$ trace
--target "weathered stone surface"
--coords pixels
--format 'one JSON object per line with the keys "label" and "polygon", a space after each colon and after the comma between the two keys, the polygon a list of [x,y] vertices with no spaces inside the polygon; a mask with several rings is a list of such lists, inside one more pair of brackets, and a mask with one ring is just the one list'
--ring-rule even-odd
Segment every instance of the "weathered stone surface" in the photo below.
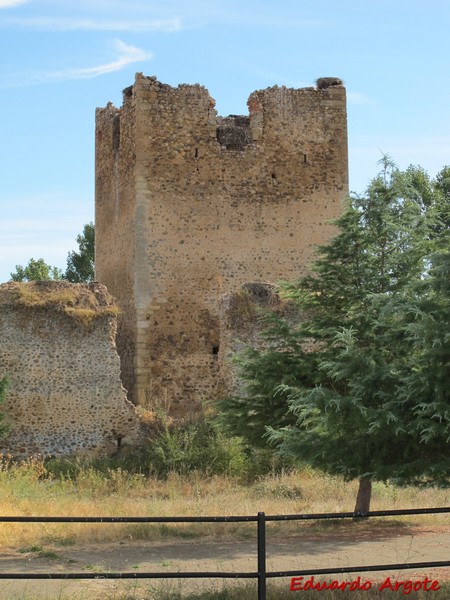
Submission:
{"label": "weathered stone surface", "polygon": [[126,392],[120,381],[120,365],[115,343],[117,307],[103,284],[76,285],[65,282],[35,282],[31,283],[8,283],[0,285],[0,377],[7,375],[9,382],[5,404],[1,407],[11,427],[8,437],[0,440],[0,450],[20,457],[38,453],[54,456],[78,453],[108,454],[127,443],[135,444],[139,437],[139,422],[134,406],[126,399]]}
{"label": "weathered stone surface", "polygon": [[134,85],[125,90],[122,108],[96,109],[96,257],[97,279],[106,284],[121,308],[118,343],[123,380],[132,401],[147,408],[160,408],[175,416],[187,416],[198,410],[202,400],[215,398],[226,391],[226,374],[221,367],[226,345],[220,326],[219,307],[221,295],[238,291],[246,281],[275,283],[281,279],[295,279],[304,274],[313,257],[315,244],[325,244],[334,230],[328,221],[338,216],[348,192],[347,130],[345,89],[338,80],[322,82],[320,88],[290,89],[277,86],[252,93],[248,101],[249,116],[218,117],[208,90],[198,85],[181,85],[175,88],[138,73]]}
{"label": "weathered stone surface", "polygon": [[245,395],[245,385],[239,376],[239,370],[233,360],[236,355],[246,348],[252,348],[263,350],[271,347],[268,339],[264,337],[266,326],[263,316],[268,312],[275,313],[293,326],[301,320],[300,313],[294,302],[290,300],[281,299],[276,286],[257,282],[244,284],[240,290],[223,295],[220,301],[219,316],[220,320],[221,342],[223,349],[220,358],[220,369],[228,392],[232,395]]}

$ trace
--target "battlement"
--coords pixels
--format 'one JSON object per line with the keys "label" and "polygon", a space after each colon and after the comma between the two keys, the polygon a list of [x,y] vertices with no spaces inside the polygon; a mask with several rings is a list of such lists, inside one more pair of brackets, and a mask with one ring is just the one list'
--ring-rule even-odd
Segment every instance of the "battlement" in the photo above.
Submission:
{"label": "battlement", "polygon": [[192,148],[195,143],[202,145],[202,150],[217,154],[224,150],[253,152],[259,146],[266,147],[275,142],[285,149],[298,151],[298,145],[308,146],[312,136],[311,127],[314,123],[315,143],[326,142],[342,134],[342,127],[346,128],[346,113],[345,90],[339,78],[322,78],[317,80],[317,86],[297,89],[277,86],[253,92],[248,100],[249,115],[217,116],[215,101],[204,86],[181,84],[175,88],[160,82],[154,77],[147,77],[138,72],[134,85],[123,90],[123,105],[119,110],[110,103],[103,109],[97,109],[97,121],[110,122],[112,144],[120,137],[120,120],[139,108],[135,116],[139,125],[152,126],[154,136],[160,138],[164,127],[165,144],[161,146],[161,152],[174,146],[189,157],[199,158],[199,147]]}
{"label": "battlement", "polygon": [[219,307],[221,294],[234,292],[247,282],[275,283],[280,279],[298,278],[312,259],[315,244],[325,243],[334,229],[327,222],[340,214],[342,202],[348,191],[346,102],[344,86],[339,78],[319,78],[316,87],[296,89],[276,86],[253,92],[248,99],[249,115],[218,116],[208,89],[197,84],[173,87],[138,73],[134,84],[124,90],[122,106],[96,109],[96,249],[97,279],[106,284],[121,308],[118,342],[123,378],[132,400],[147,407],[161,406],[176,415],[197,409],[201,400],[222,394],[225,388],[220,366],[222,354]]}

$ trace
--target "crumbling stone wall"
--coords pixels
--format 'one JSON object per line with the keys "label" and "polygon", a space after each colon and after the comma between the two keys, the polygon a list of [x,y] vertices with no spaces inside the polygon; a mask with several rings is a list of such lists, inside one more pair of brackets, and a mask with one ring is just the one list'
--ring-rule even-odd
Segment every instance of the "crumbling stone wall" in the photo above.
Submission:
{"label": "crumbling stone wall", "polygon": [[263,317],[269,313],[274,313],[294,325],[300,321],[301,317],[298,309],[293,301],[280,298],[277,287],[271,284],[256,282],[244,284],[238,291],[226,294],[220,299],[219,315],[220,321],[222,351],[219,358],[221,371],[227,391],[232,395],[240,395],[244,394],[243,383],[239,376],[239,370],[233,359],[242,351],[247,348],[254,348],[260,350],[269,348],[270,344],[268,340],[264,335],[267,325]]}
{"label": "crumbling stone wall", "polygon": [[35,282],[31,283],[8,283],[0,285],[0,377],[7,376],[9,380],[5,405],[1,407],[11,428],[7,437],[0,440],[0,452],[21,456],[39,453],[45,455],[62,455],[80,453],[110,454],[123,445],[136,443],[139,438],[139,421],[134,407],[128,400],[120,379],[120,366],[115,344],[117,307],[103,284],[76,285],[63,282]]}
{"label": "crumbling stone wall", "polygon": [[219,315],[220,297],[238,290],[246,282],[276,282],[281,279],[294,279],[304,273],[313,257],[315,244],[326,243],[334,230],[328,221],[338,216],[348,192],[346,102],[343,83],[335,78],[320,79],[316,88],[292,89],[277,86],[252,93],[248,101],[249,116],[218,117],[208,90],[199,85],[180,85],[175,88],[137,73],[134,85],[124,91],[123,107],[96,109],[96,278],[104,283],[119,303],[122,313],[118,342],[124,383],[133,402],[148,408],[160,407],[176,416],[186,416],[198,410],[202,400],[220,396],[226,389],[221,357],[224,350]]}

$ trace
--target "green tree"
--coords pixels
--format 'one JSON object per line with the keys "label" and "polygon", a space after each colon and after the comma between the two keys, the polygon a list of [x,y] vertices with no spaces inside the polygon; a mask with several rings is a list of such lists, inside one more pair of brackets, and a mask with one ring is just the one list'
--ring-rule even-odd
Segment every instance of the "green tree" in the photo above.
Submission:
{"label": "green tree", "polygon": [[24,267],[20,265],[16,265],[16,271],[11,274],[11,280],[18,282],[52,280],[58,280],[62,278],[62,271],[56,267],[53,267],[49,265],[41,258],[37,260],[31,258],[28,264]]}
{"label": "green tree", "polygon": [[[448,427],[449,405],[445,398],[433,412],[430,397],[424,398],[420,408],[414,402],[414,390],[421,380],[411,376],[411,369],[420,356],[425,360],[425,349],[420,350],[420,331],[431,324],[424,320],[413,323],[414,316],[425,310],[419,302],[429,302],[428,294],[437,295],[436,267],[430,267],[429,257],[442,238],[441,196],[421,169],[415,167],[400,173],[385,156],[382,173],[372,181],[364,197],[352,198],[341,218],[336,221],[339,232],[328,245],[319,248],[319,255],[310,275],[295,283],[282,286],[284,295],[296,303],[303,318],[294,325],[276,315],[266,316],[267,329],[265,335],[268,348],[264,350],[248,350],[241,358],[241,373],[246,387],[241,397],[225,399],[220,403],[221,419],[230,429],[253,442],[274,444],[282,455],[294,457],[326,472],[360,480],[355,512],[367,512],[370,508],[371,481],[393,479],[400,483],[415,481],[443,483],[448,481],[449,467],[445,470],[441,458],[449,449],[446,434],[437,434]],[[445,371],[445,355],[434,368]],[[398,391],[409,392],[409,403]],[[416,424],[419,412],[422,420],[420,427]]]}
{"label": "green tree", "polygon": [[58,267],[53,267],[45,262],[43,258],[36,260],[32,258],[26,266],[16,265],[16,271],[11,274],[11,280],[21,282],[47,280],[59,280],[64,279],[74,283],[90,282],[94,280],[95,276],[94,251],[95,249],[95,229],[92,222],[84,226],[82,234],[78,235],[76,239],[79,246],[79,252],[72,251],[68,253],[67,262],[67,267],[64,274]]}
{"label": "green tree", "polygon": [[69,252],[67,260],[67,267],[64,278],[73,283],[90,282],[94,280],[95,276],[95,230],[93,222],[84,225],[83,233],[78,235],[76,239],[79,246],[79,252],[73,251]]}

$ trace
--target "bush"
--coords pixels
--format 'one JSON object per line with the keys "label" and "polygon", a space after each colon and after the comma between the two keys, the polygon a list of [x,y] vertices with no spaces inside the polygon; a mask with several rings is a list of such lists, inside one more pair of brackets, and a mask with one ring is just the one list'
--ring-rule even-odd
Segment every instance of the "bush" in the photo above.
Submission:
{"label": "bush", "polygon": [[159,477],[164,477],[173,472],[183,475],[193,471],[200,471],[208,475],[216,475],[243,476],[249,469],[249,458],[240,438],[231,437],[222,433],[217,425],[203,418],[200,422],[168,426],[151,441],[145,452],[146,466],[149,471]]}
{"label": "bush", "polygon": [[47,459],[44,464],[49,477],[64,480],[76,481],[88,471],[100,475],[109,480],[117,469],[124,473],[146,475],[165,478],[172,472],[184,476],[196,471],[208,476],[223,475],[242,478],[247,481],[253,481],[268,474],[281,474],[296,467],[291,461],[280,457],[271,449],[257,449],[247,446],[241,438],[231,436],[223,431],[217,422],[204,418],[199,421],[187,423],[170,423],[153,430],[152,435],[146,446],[130,454],[96,459],[64,458]]}

